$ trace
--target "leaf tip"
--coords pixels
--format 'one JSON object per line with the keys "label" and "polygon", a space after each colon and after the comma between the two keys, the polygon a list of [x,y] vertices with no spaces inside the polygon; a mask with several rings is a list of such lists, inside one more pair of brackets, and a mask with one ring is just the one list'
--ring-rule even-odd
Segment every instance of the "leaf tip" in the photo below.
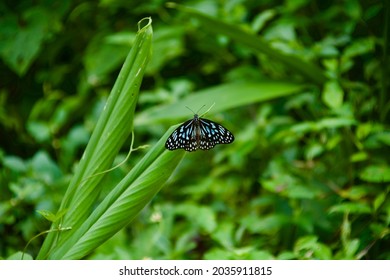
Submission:
{"label": "leaf tip", "polygon": [[[142,30],[142,29],[146,28],[152,24],[152,18],[150,17],[146,17],[142,19],[138,22],[138,31]],[[146,25],[142,27],[141,28],[141,24],[145,21],[147,21]]]}

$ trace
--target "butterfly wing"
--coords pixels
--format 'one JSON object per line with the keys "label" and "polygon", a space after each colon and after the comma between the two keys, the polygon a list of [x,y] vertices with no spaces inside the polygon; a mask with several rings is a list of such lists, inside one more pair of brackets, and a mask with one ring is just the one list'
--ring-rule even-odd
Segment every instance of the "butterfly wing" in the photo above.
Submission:
{"label": "butterfly wing", "polygon": [[199,118],[196,114],[194,118],[185,122],[176,129],[173,132],[168,138],[165,144],[165,147],[170,150],[173,150],[181,148],[186,150],[190,152],[195,151],[199,148],[199,149],[206,150],[212,149],[215,145],[220,144],[228,144],[234,141],[234,137],[232,133],[227,129],[221,125],[212,121],[207,119]]}
{"label": "butterfly wing", "polygon": [[217,144],[228,144],[234,142],[234,137],[232,133],[227,129],[221,125],[208,119],[200,118],[199,117],[200,135],[199,148],[203,150],[207,150],[213,148]]}
{"label": "butterfly wing", "polygon": [[185,122],[176,129],[173,132],[168,138],[165,144],[165,147],[169,150],[173,150],[181,148],[191,152],[197,150],[198,146],[196,138],[196,135],[195,120],[193,119],[190,120]]}

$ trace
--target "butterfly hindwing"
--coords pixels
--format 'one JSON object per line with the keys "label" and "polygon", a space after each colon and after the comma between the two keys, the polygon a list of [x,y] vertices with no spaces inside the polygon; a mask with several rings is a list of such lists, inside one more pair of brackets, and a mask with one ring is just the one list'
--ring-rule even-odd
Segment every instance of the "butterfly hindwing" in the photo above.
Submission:
{"label": "butterfly hindwing", "polygon": [[196,143],[194,143],[194,136],[193,136],[195,132],[193,122],[195,121],[192,119],[187,121],[181,125],[176,129],[173,132],[169,137],[166,142],[165,147],[170,150],[180,149],[181,148],[190,151],[196,150]]}
{"label": "butterfly hindwing", "polygon": [[197,114],[195,114],[193,119],[187,121],[174,130],[167,140],[165,145],[167,149],[172,150],[181,148],[187,151],[194,151],[198,149],[207,150],[212,148],[218,144],[226,144],[230,143],[234,141],[234,137],[231,132],[221,125],[212,121],[207,119],[199,118]]}
{"label": "butterfly hindwing", "polygon": [[221,125],[212,121],[207,119],[199,118],[201,131],[201,135],[200,148],[203,149],[209,149],[213,148],[216,144],[228,144],[234,141],[234,137],[232,133],[224,127]]}

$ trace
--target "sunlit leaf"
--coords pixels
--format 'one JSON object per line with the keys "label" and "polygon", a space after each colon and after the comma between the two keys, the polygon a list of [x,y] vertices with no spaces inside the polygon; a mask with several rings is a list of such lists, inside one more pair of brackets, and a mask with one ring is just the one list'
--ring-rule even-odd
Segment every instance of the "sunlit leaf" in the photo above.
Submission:
{"label": "sunlit leaf", "polygon": [[390,180],[390,167],[386,165],[370,165],[372,166],[367,166],[362,172],[360,175],[360,178],[365,181],[370,182],[378,183],[383,182],[389,182]]}
{"label": "sunlit leaf", "polygon": [[371,208],[367,205],[363,203],[347,202],[332,206],[329,211],[329,213],[354,213],[367,214],[372,212]]}
{"label": "sunlit leaf", "polygon": [[344,94],[343,89],[342,89],[337,81],[332,80],[325,83],[324,88],[322,95],[322,99],[327,106],[331,108],[337,108],[341,106],[343,102]]}

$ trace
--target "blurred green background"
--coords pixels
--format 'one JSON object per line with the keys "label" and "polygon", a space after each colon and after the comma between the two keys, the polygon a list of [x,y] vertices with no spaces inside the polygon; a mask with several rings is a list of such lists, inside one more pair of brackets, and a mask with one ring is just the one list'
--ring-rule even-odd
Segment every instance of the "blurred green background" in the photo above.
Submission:
{"label": "blurred green background", "polygon": [[[158,0],[34,1],[21,0],[0,2],[0,258],[5,259],[24,248],[31,238],[50,228],[50,223],[35,211],[43,209],[56,212],[70,180],[135,36],[138,21],[147,16],[152,16],[154,36],[153,56],[142,84],[135,120],[135,147],[155,144],[170,126],[192,118],[193,114],[185,105],[196,111],[205,105],[200,114],[215,103],[206,117],[223,124],[235,135],[236,141],[229,145],[219,145],[212,150],[188,153],[162,190],[134,221],[87,257],[91,259],[390,259],[390,217],[389,42],[389,1],[321,1],[299,0],[272,1],[266,0],[184,1],[180,4],[196,9],[190,10]],[[132,153],[130,160],[105,176],[101,198],[139,161],[148,149],[144,147]],[[43,236],[33,240],[26,251],[35,257],[43,241]],[[125,160],[130,142],[129,138],[114,164]]]}

